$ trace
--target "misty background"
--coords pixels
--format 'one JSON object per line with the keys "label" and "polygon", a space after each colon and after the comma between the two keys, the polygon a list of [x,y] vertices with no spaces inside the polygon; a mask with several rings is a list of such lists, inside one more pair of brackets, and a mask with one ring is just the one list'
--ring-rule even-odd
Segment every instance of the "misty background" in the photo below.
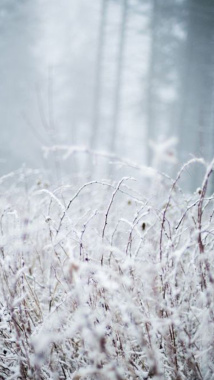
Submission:
{"label": "misty background", "polygon": [[[95,0],[91,1],[83,0],[0,0],[0,171],[1,175],[18,168],[23,164],[36,168],[46,164],[41,147],[57,145],[72,145],[88,147],[93,150],[108,151],[137,162],[154,165],[153,154],[154,147],[174,137],[179,140],[175,147],[174,140],[166,146],[166,160],[160,164],[162,170],[176,172],[182,163],[194,156],[209,160],[213,157],[214,135],[214,0]],[[193,189],[201,180],[201,172],[197,168],[187,173],[187,181]],[[72,164],[73,170],[78,170],[88,163],[77,159]],[[177,161],[173,158],[177,155]]]}

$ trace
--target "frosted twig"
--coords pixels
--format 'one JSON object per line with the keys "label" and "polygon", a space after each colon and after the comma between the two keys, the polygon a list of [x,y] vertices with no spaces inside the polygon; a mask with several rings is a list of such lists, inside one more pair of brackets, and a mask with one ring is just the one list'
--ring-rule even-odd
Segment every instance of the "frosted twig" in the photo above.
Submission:
{"label": "frosted twig", "polygon": [[113,203],[115,197],[121,185],[124,181],[130,180],[134,180],[133,178],[129,177],[125,177],[123,178],[119,181],[117,186],[114,192],[113,193],[107,209],[105,216],[105,220],[102,232],[102,238],[104,238],[106,226],[107,226],[107,222],[110,209]]}

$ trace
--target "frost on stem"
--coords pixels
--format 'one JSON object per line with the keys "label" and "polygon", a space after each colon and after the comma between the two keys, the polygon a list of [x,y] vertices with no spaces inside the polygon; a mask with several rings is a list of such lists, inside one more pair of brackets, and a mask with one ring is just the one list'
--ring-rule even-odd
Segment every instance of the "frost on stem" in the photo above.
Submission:
{"label": "frost on stem", "polygon": [[117,186],[114,192],[113,193],[111,198],[107,209],[105,215],[105,220],[102,232],[102,238],[104,238],[106,226],[107,226],[108,218],[109,213],[113,203],[115,197],[120,188],[120,187],[124,181],[131,180],[133,180],[133,178],[126,177],[124,178],[123,178],[119,181]]}
{"label": "frost on stem", "polygon": [[206,173],[202,184],[202,188],[200,192],[200,197],[198,205],[198,231],[199,229],[198,236],[198,242],[200,254],[204,252],[204,245],[202,241],[202,235],[201,237],[202,229],[202,225],[203,207],[204,200],[206,193],[209,179],[213,171],[214,162],[214,158],[210,164],[211,165],[208,165]]}

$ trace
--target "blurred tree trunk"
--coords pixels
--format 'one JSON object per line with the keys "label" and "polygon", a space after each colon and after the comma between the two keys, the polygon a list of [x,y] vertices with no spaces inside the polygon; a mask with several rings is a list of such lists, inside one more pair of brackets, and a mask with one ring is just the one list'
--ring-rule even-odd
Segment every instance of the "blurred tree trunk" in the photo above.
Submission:
{"label": "blurred tree trunk", "polygon": [[[182,159],[186,160],[191,152],[197,156],[203,156],[206,160],[210,160],[214,153],[213,145],[214,141],[213,99],[214,85],[214,75],[213,71],[214,65],[214,0],[189,0],[186,1],[187,13],[187,29],[186,52],[183,65],[184,67],[182,81],[182,88],[180,96],[182,100],[180,111],[180,146],[182,153]],[[198,168],[190,171],[190,181],[193,188],[199,186],[203,174]]]}
{"label": "blurred tree trunk", "polygon": [[175,133],[176,103],[177,87],[176,80],[179,69],[178,60],[177,60],[180,42],[176,34],[175,26],[179,21],[178,3],[168,0],[152,0],[150,31],[151,36],[150,47],[150,53],[148,69],[147,92],[147,107],[146,111],[147,125],[147,164],[152,165],[152,152],[149,146],[150,141],[156,141],[160,137],[164,139],[171,137]]}
{"label": "blurred tree trunk", "polygon": [[95,149],[97,145],[98,136],[100,119],[100,112],[101,102],[102,90],[103,68],[103,56],[105,47],[106,37],[106,32],[105,34],[107,19],[107,12],[108,0],[102,0],[101,9],[100,21],[98,35],[98,44],[96,61],[95,68],[95,82],[94,93],[93,106],[92,117],[91,134],[91,138],[90,145],[91,149]]}
{"label": "blurred tree trunk", "polygon": [[146,141],[147,155],[147,164],[151,166],[152,157],[152,153],[150,147],[149,148],[150,141],[154,139],[154,135],[155,115],[155,102],[156,104],[155,95],[156,69],[156,64],[158,61],[158,16],[159,16],[157,0],[152,0],[152,11],[150,27],[151,41],[150,47],[149,68],[148,75],[147,98],[147,107],[146,111],[147,121],[147,136]]}
{"label": "blurred tree trunk", "polygon": [[115,152],[116,148],[116,141],[118,137],[119,113],[120,115],[120,104],[122,85],[122,80],[124,61],[124,54],[126,39],[126,29],[128,9],[128,0],[123,0],[122,3],[122,17],[120,31],[119,48],[118,53],[116,73],[115,94],[113,101],[114,101],[113,106],[113,111],[112,124],[110,144],[110,151]]}

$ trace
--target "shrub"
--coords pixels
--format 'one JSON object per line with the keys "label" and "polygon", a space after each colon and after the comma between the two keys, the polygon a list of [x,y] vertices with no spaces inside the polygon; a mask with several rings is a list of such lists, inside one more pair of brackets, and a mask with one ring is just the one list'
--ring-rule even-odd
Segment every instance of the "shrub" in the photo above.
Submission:
{"label": "shrub", "polygon": [[207,380],[214,378],[214,297],[213,254],[214,235],[213,230],[213,196],[207,196],[207,189],[213,166],[213,162],[207,167],[202,187],[193,194],[184,194],[179,187],[179,181],[185,169],[194,159],[182,168],[175,181],[150,169],[136,167],[140,173],[148,176],[143,180],[137,173],[136,179],[123,177],[116,182],[103,180],[85,181],[81,180],[59,186],[49,185],[39,178],[39,171],[21,170],[1,179],[0,214],[1,253],[0,268],[0,358],[0,379],[98,379],[109,380],[142,379]]}

